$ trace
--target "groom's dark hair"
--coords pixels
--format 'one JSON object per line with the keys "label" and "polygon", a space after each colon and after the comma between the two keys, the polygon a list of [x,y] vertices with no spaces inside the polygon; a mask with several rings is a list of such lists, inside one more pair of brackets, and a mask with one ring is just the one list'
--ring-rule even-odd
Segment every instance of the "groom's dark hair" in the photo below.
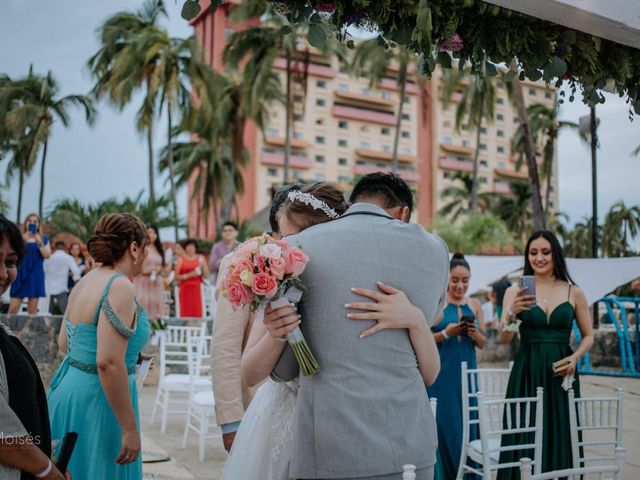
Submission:
{"label": "groom's dark hair", "polygon": [[409,217],[413,210],[413,194],[407,183],[397,175],[390,172],[375,172],[362,177],[355,186],[349,199],[351,204],[368,200],[375,198],[383,201],[386,208],[392,208],[400,206],[409,207]]}

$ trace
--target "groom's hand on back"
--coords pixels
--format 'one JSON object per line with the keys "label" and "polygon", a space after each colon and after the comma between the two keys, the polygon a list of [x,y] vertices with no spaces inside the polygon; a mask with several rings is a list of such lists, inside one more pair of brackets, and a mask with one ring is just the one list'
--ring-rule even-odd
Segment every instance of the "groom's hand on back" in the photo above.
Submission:
{"label": "groom's hand on back", "polygon": [[223,434],[222,438],[223,440],[223,444],[226,451],[229,452],[231,449],[237,432],[233,431],[235,432],[230,432]]}
{"label": "groom's hand on back", "polygon": [[263,322],[271,337],[282,340],[286,338],[286,334],[292,331],[299,326],[301,317],[298,313],[296,306],[291,304],[289,305],[274,309],[269,305],[265,310],[264,320]]}

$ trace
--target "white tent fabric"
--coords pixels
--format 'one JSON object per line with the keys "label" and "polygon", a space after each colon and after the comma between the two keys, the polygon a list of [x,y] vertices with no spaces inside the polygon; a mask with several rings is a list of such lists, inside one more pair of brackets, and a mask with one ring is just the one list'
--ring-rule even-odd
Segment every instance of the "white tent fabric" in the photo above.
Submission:
{"label": "white tent fabric", "polygon": [[[640,276],[640,257],[626,257],[624,258],[585,259],[567,258],[567,265],[572,278],[584,291],[589,304],[593,303],[620,286]],[[474,293],[488,286],[506,275],[513,273],[523,268],[523,256],[479,256],[471,255],[465,257],[469,264],[472,272],[469,289],[469,293]]]}

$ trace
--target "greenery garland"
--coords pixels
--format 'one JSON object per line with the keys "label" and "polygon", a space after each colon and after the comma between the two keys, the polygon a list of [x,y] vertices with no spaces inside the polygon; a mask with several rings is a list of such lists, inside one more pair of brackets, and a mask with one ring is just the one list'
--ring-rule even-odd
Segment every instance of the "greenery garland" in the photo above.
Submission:
{"label": "greenery garland", "polygon": [[[616,93],[630,104],[629,115],[640,114],[640,50],[478,0],[258,0],[266,7],[269,3],[274,11],[286,16],[290,23],[308,25],[308,41],[315,47],[322,47],[330,34],[334,35],[352,49],[355,43],[350,39],[347,26],[379,32],[380,45],[390,49],[398,45],[406,45],[420,55],[422,74],[431,75],[437,66],[452,68],[452,59],[457,59],[462,70],[468,61],[474,74],[493,76],[499,74],[496,65],[508,65],[516,58],[520,80],[542,81],[560,88],[567,82],[570,87],[570,102],[580,86],[584,103],[592,106],[605,101],[602,91]],[[201,9],[194,0],[186,0],[182,16],[194,18]],[[212,0],[211,10],[215,10],[224,0]],[[283,30],[283,34],[289,34],[292,29]]]}

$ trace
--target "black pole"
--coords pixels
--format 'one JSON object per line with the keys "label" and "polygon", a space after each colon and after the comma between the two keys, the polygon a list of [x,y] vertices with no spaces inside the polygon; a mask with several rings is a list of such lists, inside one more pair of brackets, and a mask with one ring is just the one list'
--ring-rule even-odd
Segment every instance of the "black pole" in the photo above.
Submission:
{"label": "black pole", "polygon": [[[598,238],[597,233],[598,227],[597,204],[597,163],[596,159],[597,139],[597,128],[595,106],[592,106],[590,112],[590,125],[591,147],[592,187],[592,258],[598,258]],[[595,302],[593,308],[593,318],[594,326],[598,326],[598,302]]]}

